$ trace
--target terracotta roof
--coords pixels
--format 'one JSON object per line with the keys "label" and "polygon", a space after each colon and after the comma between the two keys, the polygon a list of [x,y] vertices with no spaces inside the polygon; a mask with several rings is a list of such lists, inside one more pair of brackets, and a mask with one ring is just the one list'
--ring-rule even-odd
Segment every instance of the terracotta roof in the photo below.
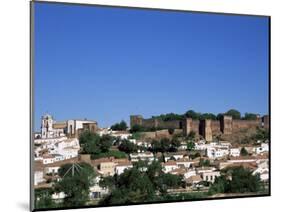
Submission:
{"label": "terracotta roof", "polygon": [[230,157],[230,160],[243,160],[258,159],[256,160],[261,159],[268,159],[268,154],[262,154],[264,155],[250,156],[244,156],[234,157]]}
{"label": "terracotta roof", "polygon": [[132,166],[132,163],[129,161],[125,161],[127,162],[120,162],[116,165],[119,166]]}
{"label": "terracotta roof", "polygon": [[252,169],[252,170],[257,168],[258,167],[256,163],[254,162],[247,162],[245,163],[235,163],[224,166],[226,167],[224,168],[229,167],[238,167],[242,166],[244,168]]}
{"label": "terracotta roof", "polygon": [[33,164],[34,171],[43,171],[43,162],[41,161],[34,161]]}
{"label": "terracotta roof", "polygon": [[162,164],[165,166],[176,166],[177,165],[176,161],[168,160],[170,161],[168,161],[165,163]]}
{"label": "terracotta roof", "polygon": [[42,156],[44,160],[45,159],[50,159],[55,157],[52,155],[46,154]]}
{"label": "terracotta roof", "polygon": [[178,168],[173,170],[169,173],[179,175],[183,175],[188,171],[186,169],[182,168]]}
{"label": "terracotta roof", "polygon": [[195,175],[193,176],[189,176],[191,177],[187,178],[186,182],[189,183],[198,182],[202,181],[202,179],[200,175]]}

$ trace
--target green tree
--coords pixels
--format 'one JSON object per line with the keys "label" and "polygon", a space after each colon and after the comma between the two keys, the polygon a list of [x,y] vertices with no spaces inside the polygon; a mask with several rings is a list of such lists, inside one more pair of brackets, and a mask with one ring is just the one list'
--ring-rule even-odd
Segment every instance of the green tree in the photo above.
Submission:
{"label": "green tree", "polygon": [[189,151],[193,151],[195,148],[195,143],[192,141],[188,141],[187,144],[187,150]]}
{"label": "green tree", "polygon": [[155,195],[155,191],[153,185],[148,176],[145,172],[140,171],[138,168],[134,167],[130,169],[127,169],[119,176],[116,184],[116,188],[111,192],[111,194],[101,201],[100,204],[104,205],[117,204],[126,204],[151,201]]}
{"label": "green tree", "polygon": [[88,154],[97,155],[103,153],[108,152],[110,148],[113,144],[113,140],[115,140],[110,135],[106,135],[100,136],[91,132],[87,131],[85,131],[80,135],[79,140],[81,147],[81,153],[84,154]]}
{"label": "green tree", "polygon": [[163,152],[168,152],[171,146],[171,142],[170,139],[166,138],[162,138],[160,141],[160,152],[165,153]]}
{"label": "green tree", "polygon": [[169,127],[168,131],[170,135],[173,135],[175,130],[176,129],[170,128]]}
{"label": "green tree", "polygon": [[160,141],[156,140],[152,140],[151,145],[151,151],[154,153],[161,152],[161,145]]}
{"label": "green tree", "polygon": [[177,149],[181,146],[181,142],[179,138],[178,137],[174,137],[172,138],[170,144],[171,142],[171,146],[170,151],[177,151]]}
{"label": "green tree", "polygon": [[151,181],[154,182],[156,177],[157,177],[161,174],[163,173],[161,164],[157,161],[154,160],[149,166],[148,164],[147,170],[146,172]]}
{"label": "green tree", "polygon": [[185,114],[185,117],[194,119],[195,120],[199,120],[200,116],[200,113],[198,113],[192,110],[188,110]]}
{"label": "green tree", "polygon": [[261,187],[260,188],[261,183],[260,176],[256,174],[254,176],[253,173],[248,169],[246,169],[241,166],[239,167],[234,167],[223,170],[224,174],[221,176],[216,178],[214,182],[210,188],[209,191],[210,194],[219,193],[241,193],[252,192],[256,192],[260,191]]}
{"label": "green tree", "polygon": [[137,125],[133,125],[130,130],[130,133],[143,132],[144,131],[144,127],[140,126],[142,125],[135,124]]}
{"label": "green tree", "polygon": [[53,192],[52,188],[38,188],[34,190],[35,194],[35,208],[37,209],[50,208],[54,208],[60,206],[53,201],[51,196]]}
{"label": "green tree", "polygon": [[102,136],[101,136],[98,142],[98,145],[102,153],[103,152],[108,152],[108,151],[112,145],[113,143],[113,139],[114,141],[113,137],[112,137],[109,135],[104,135]]}
{"label": "green tree", "polygon": [[73,168],[73,164],[66,164],[61,167],[58,172],[60,177],[61,177],[61,180],[56,183],[55,186],[55,190],[58,192],[64,192],[66,196],[64,199],[63,204],[66,207],[82,206],[85,205],[88,200],[89,196],[89,189],[94,183],[94,179],[96,175],[95,171],[93,169],[89,164],[85,163],[80,163],[75,165]]}
{"label": "green tree", "polygon": [[115,175],[113,176],[109,176],[101,178],[101,180],[99,182],[99,186],[103,187],[104,188],[109,188],[111,190],[115,188],[115,184],[117,183],[117,176]]}
{"label": "green tree", "polygon": [[217,114],[216,118],[217,120],[221,120],[221,118],[222,118],[224,114],[222,113],[218,113],[220,114]]}
{"label": "green tree", "polygon": [[263,129],[259,127],[257,127],[255,135],[252,137],[256,140],[260,140],[264,141],[269,139],[269,131],[267,129]]}
{"label": "green tree", "polygon": [[182,183],[183,176],[174,175],[169,173],[166,174],[164,173],[160,175],[155,179],[157,189],[162,193],[164,194],[167,193],[167,189],[173,188],[177,188],[181,187]]}
{"label": "green tree", "polygon": [[241,119],[241,114],[238,110],[232,109],[231,109],[224,114],[227,115],[232,116],[233,119]]}
{"label": "green tree", "polygon": [[119,123],[117,123],[111,126],[111,129],[117,131],[123,131],[127,130],[128,127],[126,122],[123,120]]}
{"label": "green tree", "polygon": [[216,115],[215,115],[211,113],[203,113],[205,114],[201,114],[199,118],[201,120],[207,119],[216,120]]}
{"label": "green tree", "polygon": [[208,167],[209,165],[210,167],[210,160],[206,159],[206,160],[202,158],[201,158],[199,162],[199,166],[203,167],[202,166]]}
{"label": "green tree", "polygon": [[249,113],[245,113],[245,115],[243,119],[248,120],[256,120],[257,118],[257,114]]}
{"label": "green tree", "polygon": [[230,182],[230,191],[228,192],[236,193],[255,192],[259,191],[260,187],[260,179],[259,175],[253,175],[251,171],[249,169],[245,169],[242,167],[237,167],[233,169],[232,175],[232,179]]}
{"label": "green tree", "polygon": [[137,151],[138,149],[137,145],[136,145],[130,141],[126,139],[127,140],[123,140],[119,146],[118,148],[119,150],[124,152],[128,154],[132,153]]}
{"label": "green tree", "polygon": [[186,139],[190,141],[193,141],[194,140],[196,135],[194,131],[192,131],[187,135]]}
{"label": "green tree", "polygon": [[240,152],[241,156],[248,156],[249,154],[245,147],[242,147],[242,148]]}

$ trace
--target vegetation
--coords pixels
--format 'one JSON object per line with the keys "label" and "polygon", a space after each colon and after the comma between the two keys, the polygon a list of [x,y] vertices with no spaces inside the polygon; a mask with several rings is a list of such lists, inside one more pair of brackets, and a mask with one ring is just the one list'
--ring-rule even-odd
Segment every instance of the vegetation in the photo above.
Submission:
{"label": "vegetation", "polygon": [[175,130],[176,129],[170,128],[169,127],[168,131],[170,135],[173,135]]}
{"label": "vegetation", "polygon": [[94,154],[91,155],[91,159],[97,159],[107,157],[114,157],[118,159],[125,158],[127,158],[127,154],[124,152],[116,150],[110,150],[104,153]]}
{"label": "vegetation", "polygon": [[269,132],[268,130],[263,128],[257,127],[256,132],[256,134],[252,137],[257,140],[261,140],[264,141],[269,139]]}
{"label": "vegetation", "polygon": [[160,119],[164,121],[178,120],[182,120],[184,117],[184,115],[177,114],[173,113],[170,113],[166,114],[162,114],[158,116],[152,116],[152,118],[155,118]]}
{"label": "vegetation", "polygon": [[177,151],[178,147],[180,147],[181,143],[181,141],[176,137],[171,138],[173,139],[163,138],[159,141],[158,140],[154,140],[151,142],[151,146],[150,150],[154,153],[161,152],[161,153],[168,152],[173,152]]}
{"label": "vegetation", "polygon": [[80,135],[79,139],[82,151],[80,152],[83,154],[91,154],[92,158],[98,158],[102,156],[110,153],[109,150],[113,143],[114,138],[108,135],[106,135],[100,136],[91,132],[87,131]]}
{"label": "vegetation", "polygon": [[112,177],[108,177],[104,178],[100,181],[100,186],[111,188],[112,192],[99,203],[103,205],[118,204],[126,204],[142,202],[149,202],[154,200],[158,198],[156,194],[158,192],[165,194],[167,193],[167,189],[172,188],[178,188],[182,186],[182,177],[177,175],[167,174],[162,171],[161,163],[154,161],[149,165],[147,166],[147,170],[143,172],[141,168],[145,164],[138,164],[132,168],[124,171],[121,175]]}
{"label": "vegetation", "polygon": [[39,189],[35,189],[35,207],[36,209],[51,208],[59,207],[59,205],[53,201],[51,197],[53,192],[53,189],[51,188],[37,188]]}
{"label": "vegetation", "polygon": [[195,120],[199,120],[200,118],[200,113],[198,113],[192,110],[188,110],[185,114],[185,117],[194,119]]}
{"label": "vegetation", "polygon": [[64,192],[66,196],[63,201],[63,206],[68,207],[72,207],[85,205],[89,198],[89,188],[93,185],[96,174],[92,167],[89,164],[85,163],[80,163],[75,165],[75,168],[71,167],[74,165],[70,164],[66,164],[62,166],[59,170],[59,175],[62,179],[56,183],[55,186],[55,190],[59,192]]}
{"label": "vegetation", "polygon": [[126,122],[123,120],[119,123],[117,123],[111,126],[111,129],[115,131],[123,131],[127,130],[128,127]]}
{"label": "vegetation", "polygon": [[232,109],[228,110],[225,114],[226,115],[232,116],[232,119],[241,119],[241,114],[238,110]]}
{"label": "vegetation", "polygon": [[201,166],[202,168],[202,166],[206,167],[210,166],[210,160],[206,159],[205,161],[202,157],[199,162],[199,166]]}
{"label": "vegetation", "polygon": [[233,168],[229,168],[225,170],[223,175],[219,177],[216,177],[214,184],[210,187],[209,192],[210,194],[221,193],[239,193],[254,192],[258,192],[261,188],[261,183],[259,175],[253,175],[251,171],[242,167],[237,167]]}
{"label": "vegetation", "polygon": [[243,118],[245,120],[256,120],[257,118],[257,114],[249,113],[245,113],[245,114]]}
{"label": "vegetation", "polygon": [[189,151],[193,151],[195,148],[195,143],[192,141],[187,141],[187,150]]}
{"label": "vegetation", "polygon": [[242,148],[240,152],[241,156],[248,156],[249,154],[245,147],[242,147]]}
{"label": "vegetation", "polygon": [[124,152],[128,154],[135,152],[137,152],[138,148],[138,146],[130,141],[126,139],[124,140],[122,140],[122,141],[118,148],[119,150]]}

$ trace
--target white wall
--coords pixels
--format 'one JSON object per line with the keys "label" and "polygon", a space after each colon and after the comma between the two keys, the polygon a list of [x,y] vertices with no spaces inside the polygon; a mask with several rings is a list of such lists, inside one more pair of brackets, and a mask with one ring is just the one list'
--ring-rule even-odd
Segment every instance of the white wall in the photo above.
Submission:
{"label": "white wall", "polygon": [[[0,115],[1,119],[0,126],[2,138],[2,149],[9,149],[13,147],[13,154],[18,157],[11,157],[11,151],[2,151],[1,160],[6,162],[2,164],[2,169],[8,172],[0,175],[1,189],[0,195],[1,203],[1,211],[28,211],[29,187],[28,183],[29,179],[29,112],[29,6],[29,2],[25,0],[8,0],[0,2],[0,22],[1,28],[0,47],[0,81],[1,103]],[[176,1],[166,0],[84,0],[83,2],[115,4],[123,5],[155,7],[196,10],[229,12],[236,13],[247,13],[272,15],[272,110],[272,185],[272,197],[249,198],[195,202],[130,206],[131,207],[122,207],[122,212],[159,211],[163,212],[188,210],[189,211],[201,211],[206,209],[217,212],[246,211],[251,211],[260,212],[269,211],[280,206],[281,187],[280,150],[281,148],[279,128],[279,120],[281,120],[281,103],[280,94],[281,86],[280,82],[281,76],[281,62],[280,58],[281,52],[281,17],[279,1],[273,0],[180,0]],[[20,120],[21,127],[17,128],[17,135],[20,135],[20,139],[13,139],[11,146],[11,135],[15,135],[15,130],[12,126],[15,124],[15,120]],[[108,212],[116,210],[115,207],[93,209],[96,211]],[[92,209],[84,209],[85,212],[94,210]],[[16,188],[16,195],[13,188]]]}

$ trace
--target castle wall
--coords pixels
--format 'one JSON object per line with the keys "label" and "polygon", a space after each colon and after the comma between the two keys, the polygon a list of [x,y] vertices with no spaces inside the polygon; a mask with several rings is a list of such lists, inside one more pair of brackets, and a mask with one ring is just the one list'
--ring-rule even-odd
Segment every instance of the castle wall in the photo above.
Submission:
{"label": "castle wall", "polygon": [[[192,130],[197,135],[203,135],[206,139],[211,140],[212,135],[220,133],[227,134],[231,134],[235,131],[243,129],[258,127],[263,127],[267,129],[269,128],[269,116],[267,115],[262,118],[258,118],[257,120],[233,120],[231,116],[224,115],[220,121],[216,120],[201,120],[203,121],[195,120],[190,119],[192,118],[187,118],[183,120],[164,121],[160,119],[156,119],[152,118],[148,119],[143,119],[142,116],[131,116],[131,126],[138,124],[147,128],[151,128],[153,127],[157,128],[170,129],[168,128],[177,129],[182,129],[183,135],[188,135]],[[151,135],[152,138],[156,135]]]}
{"label": "castle wall", "polygon": [[197,134],[198,136],[199,132],[199,128],[200,122],[199,120],[192,120],[191,130]]}
{"label": "castle wall", "polygon": [[143,119],[142,121],[142,125],[140,125],[146,128],[149,128],[156,127],[156,124],[155,119],[151,118],[152,119]]}
{"label": "castle wall", "polygon": [[211,124],[211,120],[203,120],[201,121],[202,129],[202,134],[206,141],[212,141],[212,133]]}
{"label": "castle wall", "polygon": [[165,129],[170,129],[168,128],[176,129],[180,129],[181,127],[181,125],[182,121],[180,120],[162,121],[164,120],[158,119],[156,121],[156,127],[162,128]]}
{"label": "castle wall", "polygon": [[182,121],[180,120],[162,121],[164,120],[154,118],[144,119],[139,115],[133,115],[135,116],[130,116],[130,126],[138,125],[142,126],[146,128],[157,128],[170,129],[168,128],[177,129],[181,129],[182,127]]}
{"label": "castle wall", "polygon": [[239,130],[244,129],[252,128],[261,127],[262,125],[260,120],[233,120],[232,123],[232,129],[235,131]]}
{"label": "castle wall", "polygon": [[221,132],[220,123],[220,121],[216,120],[212,120],[211,123],[211,129],[213,134],[217,134]]}
{"label": "castle wall", "polygon": [[265,115],[265,117],[264,115],[262,119],[264,128],[269,129],[269,124],[270,120],[269,115]]}

